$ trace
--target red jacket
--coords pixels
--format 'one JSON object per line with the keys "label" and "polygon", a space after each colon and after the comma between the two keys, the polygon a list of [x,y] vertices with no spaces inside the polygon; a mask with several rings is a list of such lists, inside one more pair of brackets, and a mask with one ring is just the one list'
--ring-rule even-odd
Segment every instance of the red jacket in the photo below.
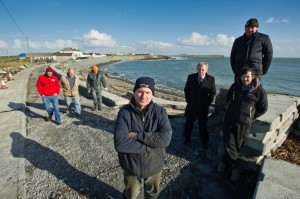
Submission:
{"label": "red jacket", "polygon": [[48,75],[46,74],[39,76],[36,86],[38,91],[41,96],[45,95],[46,96],[52,96],[55,94],[57,94],[57,96],[60,92],[60,83],[58,78],[54,75],[53,75],[50,77],[46,76]]}

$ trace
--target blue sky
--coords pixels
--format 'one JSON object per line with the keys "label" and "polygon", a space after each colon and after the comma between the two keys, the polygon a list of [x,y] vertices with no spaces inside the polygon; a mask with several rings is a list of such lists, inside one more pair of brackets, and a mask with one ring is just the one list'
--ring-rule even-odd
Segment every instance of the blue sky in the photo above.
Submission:
{"label": "blue sky", "polygon": [[258,19],[260,24],[259,31],[270,36],[274,50],[274,57],[300,57],[300,0],[229,0],[225,1],[209,0],[82,0],[0,0],[0,55],[17,55],[27,51],[26,36],[29,42],[30,52],[54,52],[66,47],[74,47],[87,52],[112,53],[146,53],[166,55],[187,54],[200,55],[221,54],[229,57],[233,40],[244,33],[244,26],[247,20],[254,17]]}

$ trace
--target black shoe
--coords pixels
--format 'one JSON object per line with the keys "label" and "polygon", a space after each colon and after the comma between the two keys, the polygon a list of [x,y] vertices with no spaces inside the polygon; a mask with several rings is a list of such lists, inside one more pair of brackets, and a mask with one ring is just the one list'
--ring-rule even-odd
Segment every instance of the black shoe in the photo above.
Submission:
{"label": "black shoe", "polygon": [[183,142],[184,145],[187,145],[190,141],[185,139]]}
{"label": "black shoe", "polygon": [[202,142],[201,145],[203,149],[207,149],[208,147],[208,141],[206,142]]}
{"label": "black shoe", "polygon": [[95,111],[99,108],[96,107],[93,107],[92,110]]}
{"label": "black shoe", "polygon": [[52,116],[50,116],[46,118],[47,123],[48,122],[52,121]]}
{"label": "black shoe", "polygon": [[61,125],[62,124],[60,120],[59,122],[56,122],[57,125]]}
{"label": "black shoe", "polygon": [[76,113],[75,112],[75,117],[79,118],[83,118],[82,117],[80,114]]}

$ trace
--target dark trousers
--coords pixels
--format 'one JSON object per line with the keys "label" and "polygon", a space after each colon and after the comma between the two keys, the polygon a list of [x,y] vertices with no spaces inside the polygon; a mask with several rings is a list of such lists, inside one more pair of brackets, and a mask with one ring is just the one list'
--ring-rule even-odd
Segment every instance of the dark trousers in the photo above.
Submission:
{"label": "dark trousers", "polygon": [[209,140],[208,131],[207,131],[208,111],[209,107],[193,107],[188,104],[186,110],[185,115],[186,121],[184,131],[184,137],[186,141],[190,141],[194,123],[197,118],[199,128],[199,132],[202,139],[202,144],[207,144]]}
{"label": "dark trousers", "polygon": [[235,168],[238,164],[238,158],[240,150],[246,139],[250,131],[251,124],[247,124],[235,123],[228,121],[224,121],[223,129],[223,133],[224,151],[225,152],[223,158],[222,158],[225,163]]}
{"label": "dark trousers", "polygon": [[102,107],[102,99],[101,90],[95,91],[97,90],[92,89],[92,93],[94,106],[95,108]]}

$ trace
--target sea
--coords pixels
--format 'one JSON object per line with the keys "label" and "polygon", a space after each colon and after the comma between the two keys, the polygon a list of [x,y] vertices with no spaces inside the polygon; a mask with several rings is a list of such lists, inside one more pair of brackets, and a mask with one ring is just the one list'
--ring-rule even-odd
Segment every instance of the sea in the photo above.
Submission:
{"label": "sea", "polygon": [[[218,93],[220,88],[229,88],[232,83],[233,83],[234,77],[230,64],[229,57],[210,57],[204,58],[171,57],[171,59],[163,60],[144,60],[124,61],[112,64],[104,69],[112,76],[120,78],[124,80],[134,82],[138,77],[147,76],[152,77],[156,83],[156,88],[162,89],[182,95],[183,91],[188,75],[197,72],[196,67],[198,63],[204,61],[209,64],[208,74],[209,74],[215,77],[216,88]],[[287,95],[300,96],[300,58],[273,58],[272,62],[267,74],[262,77],[262,83],[264,88],[268,93],[287,94]]]}

